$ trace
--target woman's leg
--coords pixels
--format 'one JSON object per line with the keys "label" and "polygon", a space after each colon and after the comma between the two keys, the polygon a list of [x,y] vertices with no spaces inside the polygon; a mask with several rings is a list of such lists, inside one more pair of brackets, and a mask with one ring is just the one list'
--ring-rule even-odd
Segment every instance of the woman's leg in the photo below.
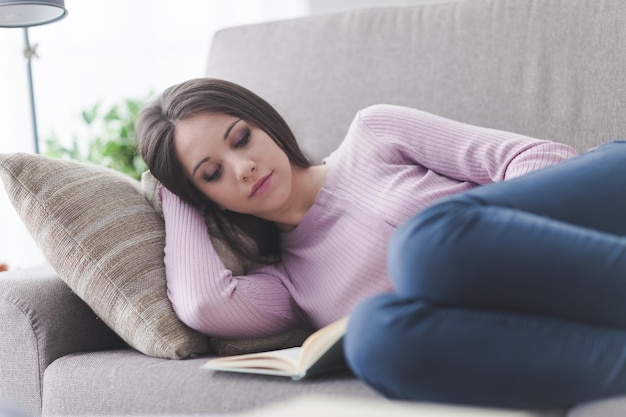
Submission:
{"label": "woman's leg", "polygon": [[395,234],[390,245],[389,270],[397,291],[364,301],[353,311],[345,340],[346,356],[355,373],[388,396],[407,399],[511,407],[544,407],[561,406],[626,393],[626,230],[626,143],[613,143],[562,164],[511,181],[477,188],[429,208],[410,221]]}
{"label": "woman's leg", "polygon": [[441,307],[417,300],[399,298],[395,293],[388,293],[371,298],[361,303],[352,313],[344,343],[346,356],[350,366],[359,377],[388,397],[409,400],[517,408],[540,408],[565,407],[578,403],[626,393],[626,331],[615,330],[525,314]]}
{"label": "woman's leg", "polygon": [[398,295],[405,298],[429,300],[438,304],[525,312],[610,326],[626,327],[626,239],[622,235],[626,235],[626,143],[619,142],[607,145],[556,166],[532,173],[518,179],[480,187],[437,204],[414,217],[395,234],[390,244],[389,257],[389,271]]}

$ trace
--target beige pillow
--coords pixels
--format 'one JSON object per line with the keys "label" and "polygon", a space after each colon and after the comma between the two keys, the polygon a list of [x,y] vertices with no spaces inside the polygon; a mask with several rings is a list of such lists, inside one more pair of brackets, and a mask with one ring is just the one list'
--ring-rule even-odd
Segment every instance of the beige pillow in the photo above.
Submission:
{"label": "beige pillow", "polygon": [[0,154],[0,174],[9,198],[48,261],[70,288],[90,306],[99,317],[132,347],[150,356],[178,359],[197,355],[209,351],[208,338],[188,328],[177,318],[166,295],[166,281],[163,261],[164,233],[164,222],[143,196],[139,182],[109,169],[68,161],[57,160],[38,155],[16,153],[12,154]]}

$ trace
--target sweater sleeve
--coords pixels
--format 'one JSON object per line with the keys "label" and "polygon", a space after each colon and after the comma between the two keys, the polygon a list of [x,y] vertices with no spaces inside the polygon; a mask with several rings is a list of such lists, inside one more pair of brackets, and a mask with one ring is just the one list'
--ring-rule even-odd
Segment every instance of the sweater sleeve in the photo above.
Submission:
{"label": "sweater sleeve", "polygon": [[395,157],[400,161],[409,160],[440,174],[461,181],[468,181],[478,184],[483,184],[513,178],[541,168],[553,165],[575,156],[577,152],[568,145],[503,131],[480,127],[458,122],[411,108],[387,105],[375,105],[362,110],[357,117],[380,139],[390,142]]}
{"label": "sweater sleeve", "polygon": [[206,229],[202,213],[162,186],[160,190],[166,229],[165,262],[168,296],[178,317],[188,326],[200,332],[211,336],[227,338],[241,338],[262,337],[278,333],[299,326],[299,310],[283,282],[286,273],[280,264],[261,266],[253,269],[249,275],[236,277],[226,268],[214,249]]}

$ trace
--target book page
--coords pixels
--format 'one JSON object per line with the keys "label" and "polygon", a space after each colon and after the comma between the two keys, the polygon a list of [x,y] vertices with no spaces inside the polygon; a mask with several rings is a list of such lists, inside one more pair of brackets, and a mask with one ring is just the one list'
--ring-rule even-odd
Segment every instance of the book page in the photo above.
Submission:
{"label": "book page", "polygon": [[346,368],[343,352],[342,339],[347,327],[348,318],[346,317],[317,331],[307,338],[302,347],[298,347],[210,359],[202,367],[208,369],[216,370],[274,375],[290,376],[296,380],[306,376]]}
{"label": "book page", "polygon": [[232,356],[213,359],[208,361],[203,367],[215,370],[236,370],[245,368],[251,372],[255,370],[270,369],[281,371],[281,374],[291,375],[298,373],[298,361],[301,347],[293,347],[295,348],[282,349],[273,351]]}
{"label": "book page", "polygon": [[312,334],[303,344],[300,361],[300,368],[305,369],[309,368],[316,361],[339,340],[342,338],[346,330],[348,321],[348,317],[344,317],[344,318],[325,327]]}

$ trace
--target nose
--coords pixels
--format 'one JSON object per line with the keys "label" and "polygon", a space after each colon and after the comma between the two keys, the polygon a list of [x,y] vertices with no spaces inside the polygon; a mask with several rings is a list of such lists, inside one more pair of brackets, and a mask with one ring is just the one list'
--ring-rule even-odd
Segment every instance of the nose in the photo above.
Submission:
{"label": "nose", "polygon": [[235,172],[238,180],[244,182],[248,181],[255,171],[256,169],[256,165],[253,160],[247,159],[241,159],[236,162],[235,168]]}

